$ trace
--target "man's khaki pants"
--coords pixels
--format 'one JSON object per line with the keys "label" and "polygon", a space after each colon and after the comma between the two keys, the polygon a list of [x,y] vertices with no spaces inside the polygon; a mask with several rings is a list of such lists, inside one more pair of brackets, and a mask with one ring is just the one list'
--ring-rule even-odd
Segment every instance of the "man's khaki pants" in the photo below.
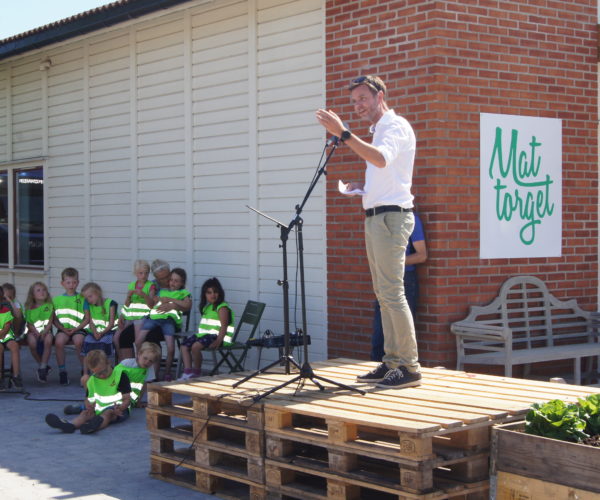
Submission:
{"label": "man's khaki pants", "polygon": [[414,217],[412,212],[386,212],[365,218],[365,240],[368,260],[372,277],[374,290],[380,305],[384,337],[384,352],[383,361],[390,369],[404,366],[412,373],[420,370],[413,318],[405,297],[403,280],[406,246],[414,228]]}

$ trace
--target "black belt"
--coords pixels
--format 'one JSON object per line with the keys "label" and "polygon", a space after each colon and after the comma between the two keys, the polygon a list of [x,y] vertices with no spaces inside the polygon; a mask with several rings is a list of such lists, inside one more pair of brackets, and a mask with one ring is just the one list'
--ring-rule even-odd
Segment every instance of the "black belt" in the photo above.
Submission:
{"label": "black belt", "polygon": [[371,216],[386,212],[412,212],[414,208],[404,208],[399,206],[393,205],[386,205],[382,206],[378,206],[374,208],[366,209],[365,212],[366,217],[371,217]]}

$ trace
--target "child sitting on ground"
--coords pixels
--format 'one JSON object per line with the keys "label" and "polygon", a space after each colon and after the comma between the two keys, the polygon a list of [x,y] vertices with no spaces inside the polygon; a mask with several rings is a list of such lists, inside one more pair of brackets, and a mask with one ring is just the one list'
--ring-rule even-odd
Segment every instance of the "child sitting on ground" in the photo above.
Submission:
{"label": "child sitting on ground", "polygon": [[54,311],[52,301],[47,286],[42,282],[35,282],[30,286],[25,304],[25,318],[27,330],[27,334],[26,339],[32,355],[38,364],[37,376],[38,380],[43,383],[47,382],[47,376],[50,370],[48,364],[54,339],[52,331],[52,322]]}
{"label": "child sitting on ground", "polygon": [[117,304],[113,299],[104,299],[102,290],[100,286],[93,281],[84,285],[81,291],[81,293],[88,303],[89,307],[90,319],[88,324],[85,329],[86,333],[83,344],[82,353],[84,356],[97,349],[103,350],[107,356],[112,356],[113,352],[113,336],[116,326]]}
{"label": "child sitting on ground", "polygon": [[128,419],[129,415],[130,396],[131,388],[127,373],[123,370],[113,370],[104,351],[100,350],[94,350],[86,356],[86,366],[92,373],[86,383],[88,396],[85,402],[86,409],[82,412],[71,422],[52,414],[46,414],[45,421],[49,426],[60,430],[65,433],[73,433],[78,428],[82,434],[90,434],[105,428],[111,424],[123,422]]}
{"label": "child sitting on ground", "polygon": [[[154,305],[156,293],[156,287],[154,283],[148,280],[150,270],[150,266],[148,262],[144,260],[136,260],[133,269],[136,280],[128,284],[128,292],[118,322],[118,329],[114,336],[114,343],[118,353],[119,351],[119,340],[122,331],[130,325],[134,324],[135,337],[138,337],[141,329],[144,317],[147,317]],[[121,352],[118,357],[121,359]]]}
{"label": "child sitting on ground", "polygon": [[[130,358],[122,360],[115,368],[115,370],[122,370],[127,374],[130,381],[131,391],[131,407],[142,407],[141,399],[145,393],[146,387],[146,383],[156,379],[153,363],[162,356],[160,348],[157,344],[149,342],[144,342],[136,358]],[[85,403],[66,405],[63,412],[68,415],[73,415],[78,414],[85,410]],[[81,382],[86,386],[88,377],[84,375]]]}
{"label": "child sitting on ground", "polygon": [[184,372],[180,380],[187,380],[201,374],[202,350],[206,348],[215,349],[223,345],[231,345],[234,331],[234,313],[225,300],[225,293],[218,279],[214,277],[203,283],[201,294],[201,300],[199,308],[202,316],[196,334],[186,338],[181,345],[181,355],[184,366]]}
{"label": "child sitting on ground", "polygon": [[82,329],[89,323],[89,303],[76,291],[79,284],[78,271],[73,268],[65,268],[61,274],[61,284],[65,290],[64,294],[53,297],[53,303],[55,312],[54,321],[57,331],[55,338],[55,345],[56,357],[59,370],[59,380],[61,385],[68,385],[70,381],[66,369],[65,345],[72,341],[83,371],[83,359],[81,352],[86,332]]}
{"label": "child sitting on ground", "polygon": [[171,380],[171,366],[174,358],[175,344],[174,336],[175,332],[181,329],[182,319],[182,313],[189,311],[191,307],[192,301],[190,292],[184,288],[187,276],[184,270],[180,268],[176,268],[171,271],[169,284],[170,289],[160,289],[156,304],[148,316],[144,321],[140,334],[136,339],[136,352],[138,352],[148,333],[152,328],[158,325],[162,330],[167,348],[167,354],[165,362],[165,371],[164,380]]}
{"label": "child sitting on ground", "polygon": [[11,381],[16,390],[23,390],[23,384],[20,372],[20,360],[19,345],[15,338],[12,328],[13,317],[12,310],[10,303],[6,301],[4,295],[2,287],[0,287],[0,391],[4,391],[9,388],[9,382],[4,380],[4,352],[7,348],[11,353],[11,362],[12,374]]}

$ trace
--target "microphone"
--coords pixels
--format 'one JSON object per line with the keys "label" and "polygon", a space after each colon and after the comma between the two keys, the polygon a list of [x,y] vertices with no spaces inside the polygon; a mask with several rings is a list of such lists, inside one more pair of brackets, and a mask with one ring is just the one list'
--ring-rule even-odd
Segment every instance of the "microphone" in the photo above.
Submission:
{"label": "microphone", "polygon": [[[329,147],[333,145],[337,146],[339,144],[340,138],[340,137],[333,135],[327,140],[326,145],[326,147]],[[347,122],[343,122],[343,126],[345,130],[349,130],[349,126],[348,126]]]}

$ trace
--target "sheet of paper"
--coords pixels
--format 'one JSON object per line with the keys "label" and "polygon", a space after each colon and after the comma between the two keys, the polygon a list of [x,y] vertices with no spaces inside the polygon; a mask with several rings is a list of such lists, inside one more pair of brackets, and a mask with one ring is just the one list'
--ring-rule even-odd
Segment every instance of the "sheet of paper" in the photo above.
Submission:
{"label": "sheet of paper", "polygon": [[366,194],[364,190],[360,189],[348,190],[348,188],[349,184],[343,183],[344,182],[340,179],[338,183],[338,189],[341,194],[350,195],[359,194],[357,195],[362,195]]}

